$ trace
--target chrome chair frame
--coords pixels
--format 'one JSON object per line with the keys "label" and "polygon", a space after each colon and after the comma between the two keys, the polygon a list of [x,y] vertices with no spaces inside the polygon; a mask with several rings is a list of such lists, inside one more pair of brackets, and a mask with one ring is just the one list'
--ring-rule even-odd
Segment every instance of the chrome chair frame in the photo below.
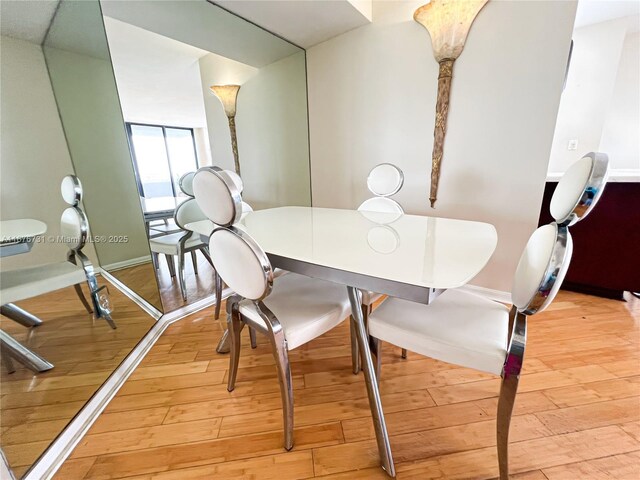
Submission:
{"label": "chrome chair frame", "polygon": [[[231,220],[221,227],[229,227],[239,221],[242,215],[242,211],[241,207],[242,203],[241,193],[234,181],[224,170],[216,166],[206,166],[200,168],[195,172],[194,177],[200,172],[208,172],[213,174],[221,180],[227,189],[233,201],[233,214]],[[214,319],[219,319],[221,307],[223,283],[214,266],[216,303],[214,315]],[[216,349],[217,353],[226,353],[229,351],[227,345],[227,333],[225,333],[221,339]],[[257,347],[255,333],[250,328],[252,349]],[[212,262],[209,255],[208,246],[207,253],[209,263],[213,266]]]}
{"label": "chrome chair frame", "polygon": [[82,251],[86,243],[89,233],[89,227],[88,220],[85,214],[79,207],[82,196],[81,185],[78,178],[73,175],[68,175],[77,181],[76,187],[79,187],[79,193],[76,194],[76,202],[70,208],[74,209],[80,219],[80,228],[81,232],[77,247],[70,249],[67,255],[67,261],[77,266],[80,261],[80,265],[84,270],[91,297],[93,309],[85,297],[80,284],[74,285],[75,292],[88,313],[92,314],[95,312],[96,318],[104,318],[112,329],[118,328],[111,316],[111,311],[108,305],[103,304],[100,300],[100,292],[107,289],[107,286],[100,287],[97,281],[94,268],[92,264],[86,255]]}
{"label": "chrome chair frame", "polygon": [[[246,324],[250,329],[250,336],[258,332],[268,337],[275,362],[279,380],[283,411],[284,435],[284,446],[286,450],[292,450],[294,443],[294,413],[293,384],[289,359],[287,342],[282,325],[276,316],[263,302],[273,289],[274,276],[270,261],[265,253],[253,239],[241,230],[231,226],[216,228],[211,235],[215,234],[219,230],[230,231],[242,239],[256,257],[262,267],[264,278],[264,291],[260,297],[251,300],[263,323],[257,322],[241,313],[239,307],[241,301],[248,300],[237,294],[230,296],[227,300],[227,316],[230,352],[230,364],[227,389],[230,393],[234,390],[239,364],[241,341],[241,332]],[[356,337],[352,334],[352,346]],[[351,317],[351,326],[355,322]],[[255,339],[251,338],[252,346]]]}
{"label": "chrome chair frame", "polygon": [[608,157],[605,153],[595,152],[589,152],[581,158],[587,157],[592,159],[592,164],[587,183],[582,194],[577,200],[575,205],[567,216],[561,219],[557,219],[557,223],[562,226],[572,226],[586,217],[598,202],[603,192],[607,182],[608,176]]}
{"label": "chrome chair frame", "polygon": [[[556,227],[556,241],[542,279],[528,304],[521,308],[513,306],[509,313],[508,338],[508,345],[501,374],[501,383],[497,411],[496,428],[497,446],[500,480],[508,480],[508,455],[509,433],[512,415],[526,348],[527,330],[527,317],[545,309],[549,302],[549,297],[553,290],[564,263],[571,259],[567,259],[567,247],[569,232],[567,227],[553,222]],[[369,340],[372,352],[375,357],[375,371],[378,382],[380,381],[381,367],[381,355],[382,341],[369,335]]]}

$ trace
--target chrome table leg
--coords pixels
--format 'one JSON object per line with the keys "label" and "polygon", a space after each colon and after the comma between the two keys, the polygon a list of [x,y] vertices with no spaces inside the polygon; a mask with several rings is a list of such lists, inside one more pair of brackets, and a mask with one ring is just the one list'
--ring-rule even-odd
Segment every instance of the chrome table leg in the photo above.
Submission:
{"label": "chrome table leg", "polygon": [[361,301],[362,297],[361,293],[357,288],[349,286],[347,290],[352,309],[352,314],[356,324],[357,338],[362,360],[362,368],[364,372],[370,407],[372,415],[378,448],[382,467],[390,477],[395,477],[395,472],[389,439],[385,422],[384,417],[379,389],[374,369],[374,365],[369,344],[368,336],[361,307]]}
{"label": "chrome table leg", "polygon": [[42,324],[42,320],[41,320],[23,309],[12,303],[7,303],[7,304],[0,306],[0,313],[5,316],[26,327],[33,327],[38,326]]}
{"label": "chrome table leg", "polygon": [[36,353],[30,350],[4,331],[0,330],[0,347],[3,351],[3,355],[8,355],[34,372],[43,372],[51,369],[55,366],[47,361]]}
{"label": "chrome table leg", "polygon": [[219,353],[229,353],[230,351],[230,344],[229,333],[228,329],[224,331],[224,332],[216,348],[216,352]]}

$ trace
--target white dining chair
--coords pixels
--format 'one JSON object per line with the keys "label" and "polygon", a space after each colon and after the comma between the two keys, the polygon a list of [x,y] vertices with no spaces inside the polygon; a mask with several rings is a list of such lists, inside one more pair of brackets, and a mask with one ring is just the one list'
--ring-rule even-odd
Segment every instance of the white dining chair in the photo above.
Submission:
{"label": "white dining chair", "polygon": [[[174,219],[167,219],[163,220],[157,220],[158,223],[149,223],[149,238],[154,238],[159,236],[166,235],[173,233],[179,233],[182,229],[176,225]],[[178,186],[183,194],[189,197],[193,197],[192,183],[195,172],[187,172],[178,179]],[[154,256],[154,263],[157,269],[157,258]],[[195,262],[193,268],[197,268]]]}
{"label": "white dining chair", "polygon": [[[68,248],[67,261],[14,270],[3,271],[0,277],[0,298],[2,298],[3,308],[10,307],[16,302],[64,288],[73,286],[83,305],[90,314],[95,313],[96,318],[103,318],[114,330],[117,326],[111,317],[111,308],[105,286],[99,288],[93,265],[82,251],[89,237],[89,226],[86,216],[80,207],[83,191],[81,182],[74,174],[63,177],[61,185],[61,193],[64,200],[69,206],[62,212],[60,227],[60,238]],[[88,285],[93,306],[87,301],[80,286],[84,281]]]}
{"label": "white dining chair", "polygon": [[574,164],[559,182],[551,202],[552,217],[557,221],[540,227],[531,235],[518,264],[513,281],[511,308],[481,296],[455,289],[444,292],[429,305],[393,298],[386,301],[369,316],[368,327],[372,345],[376,355],[377,378],[380,378],[382,342],[387,342],[438,360],[498,375],[502,378],[497,411],[497,443],[500,479],[508,480],[508,440],[511,418],[526,346],[527,316],[541,312],[550,304],[557,293],[567,272],[573,249],[573,244],[569,226],[586,217],[600,197],[606,183],[608,160],[606,154],[590,153]]}
{"label": "white dining chair", "polygon": [[[367,212],[395,214],[399,216],[404,214],[404,210],[399,203],[389,197],[399,192],[403,185],[404,181],[404,174],[400,168],[390,163],[382,163],[374,167],[369,173],[367,179],[367,187],[371,193],[375,196],[364,201],[357,209],[367,217]],[[382,298],[382,295],[372,291],[362,291],[362,307],[364,320],[366,325],[368,316],[372,310],[373,304]],[[353,373],[356,374],[361,370],[360,360],[357,343],[354,341],[352,348],[354,355],[353,361],[354,367]],[[407,351],[402,348],[402,358],[407,358]],[[351,337],[355,340],[355,331],[352,331]],[[355,328],[355,324],[351,324],[352,329]],[[378,220],[372,217],[373,221]]]}
{"label": "white dining chair", "polygon": [[307,343],[340,324],[350,315],[351,309],[346,290],[342,285],[291,273],[279,278],[275,284],[273,270],[266,254],[248,234],[233,226],[242,216],[242,201],[236,185],[225,176],[210,167],[198,170],[194,182],[194,192],[205,213],[217,227],[210,236],[209,246],[213,262],[220,277],[235,293],[227,299],[227,317],[230,342],[230,362],[228,382],[228,390],[233,392],[239,364],[241,331],[245,325],[266,336],[270,341],[280,384],[283,408],[285,449],[290,450],[293,446],[293,386],[287,352]]}
{"label": "white dining chair", "polygon": [[[164,255],[167,261],[171,277],[177,276],[183,301],[187,301],[187,291],[185,279],[185,256],[188,252],[191,255],[194,273],[198,274],[196,252],[201,252],[207,261],[213,266],[207,247],[198,234],[185,229],[186,224],[207,219],[193,197],[177,206],[174,216],[175,224],[181,228],[180,232],[152,238],[148,241],[153,256]],[[174,256],[177,260],[177,270],[174,266]]]}

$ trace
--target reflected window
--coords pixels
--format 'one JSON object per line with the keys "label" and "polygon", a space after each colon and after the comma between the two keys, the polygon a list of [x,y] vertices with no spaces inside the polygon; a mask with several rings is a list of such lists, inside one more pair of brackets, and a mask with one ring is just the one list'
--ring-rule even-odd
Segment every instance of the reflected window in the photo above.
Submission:
{"label": "reflected window", "polygon": [[193,129],[188,128],[128,123],[127,128],[140,196],[148,198],[184,196],[178,185],[178,180],[183,174],[197,170],[197,159]]}

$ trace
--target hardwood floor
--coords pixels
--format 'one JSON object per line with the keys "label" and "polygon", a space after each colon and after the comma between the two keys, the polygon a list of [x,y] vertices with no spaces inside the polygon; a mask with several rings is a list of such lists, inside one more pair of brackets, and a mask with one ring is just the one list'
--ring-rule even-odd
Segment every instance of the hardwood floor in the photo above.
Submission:
{"label": "hardwood floor", "polygon": [[190,255],[185,256],[185,282],[187,289],[187,302],[183,301],[177,279],[170,276],[165,257],[161,255],[157,284],[154,278],[152,263],[148,263],[112,272],[115,277],[146,299],[150,299],[151,303],[159,308],[161,298],[163,312],[169,312],[214,294],[215,290],[214,273],[212,267],[198,251],[197,255],[198,275],[194,271]]}
{"label": "hardwood floor", "polygon": [[[380,468],[363,376],[351,374],[348,322],[290,354],[295,391],[295,447],[290,453],[283,450],[279,388],[271,354],[265,339],[259,336],[259,347],[252,351],[245,336],[236,390],[229,394],[226,389],[228,358],[213,351],[222,329],[208,308],[171,326],[119,392],[55,477],[60,480],[87,479],[306,479],[387,479]],[[511,470],[513,478],[530,480],[587,479],[636,479],[640,477],[640,300],[630,297],[628,304],[562,291],[549,310],[530,319],[528,351],[511,430]],[[381,383],[382,397],[399,479],[490,479],[498,476],[495,446],[495,417],[499,381],[493,377],[409,353],[408,360],[401,360],[398,349],[385,344]]]}
{"label": "hardwood floor", "polygon": [[[9,375],[3,365],[0,380],[1,406],[0,413],[1,439],[0,444],[16,474],[21,475],[37,459],[152,326],[156,321],[114,287],[109,285],[109,291],[114,307],[113,318],[119,328],[113,330],[101,319],[93,320],[81,304],[72,286],[64,289],[17,303],[23,308],[42,319],[44,323],[36,328],[28,329],[4,317],[0,317],[0,327],[54,364],[54,368],[47,372],[35,374],[16,363],[17,371]],[[100,277],[99,284],[107,283]],[[83,287],[88,296],[87,287]]]}

